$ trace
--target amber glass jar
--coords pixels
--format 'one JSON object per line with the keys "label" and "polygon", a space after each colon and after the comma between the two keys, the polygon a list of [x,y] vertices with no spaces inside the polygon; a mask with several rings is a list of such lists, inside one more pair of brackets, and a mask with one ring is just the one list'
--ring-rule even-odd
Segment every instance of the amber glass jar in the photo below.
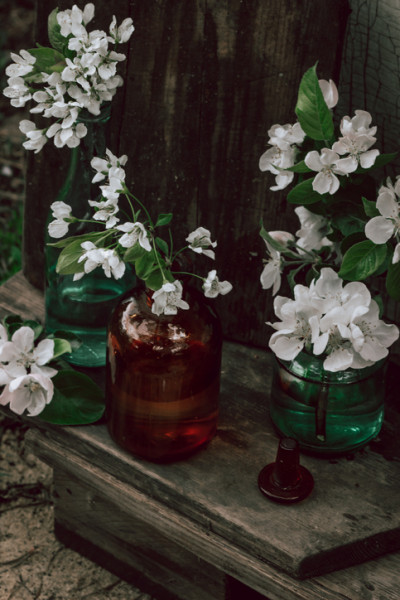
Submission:
{"label": "amber glass jar", "polygon": [[219,319],[211,306],[200,292],[191,290],[184,298],[190,305],[190,310],[179,309],[176,315],[156,315],[152,313],[152,292],[141,285],[124,295],[113,312],[108,331],[107,379],[106,386],[106,411],[108,427],[111,437],[122,447],[140,457],[156,462],[167,462],[185,457],[211,440],[215,434],[217,425],[222,341],[221,325]]}

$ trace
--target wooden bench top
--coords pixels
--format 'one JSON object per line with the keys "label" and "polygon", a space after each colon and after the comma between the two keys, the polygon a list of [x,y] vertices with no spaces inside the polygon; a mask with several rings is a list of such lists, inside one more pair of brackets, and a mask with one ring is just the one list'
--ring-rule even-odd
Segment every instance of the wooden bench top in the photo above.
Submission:
{"label": "wooden bench top", "polygon": [[[198,556],[236,577],[254,589],[266,593],[271,600],[312,599],[394,600],[399,598],[400,578],[400,552],[392,552],[400,548],[400,452],[396,438],[400,417],[394,393],[396,372],[391,374],[386,421],[380,439],[353,455],[331,460],[302,455],[301,461],[314,475],[315,487],[311,495],[301,503],[289,506],[274,504],[262,496],[257,487],[257,476],[262,467],[275,459],[278,440],[268,417],[268,399],[272,362],[272,356],[264,350],[227,342],[224,346],[222,370],[221,408],[217,437],[206,448],[186,460],[169,465],[158,465],[137,459],[116,446],[110,439],[104,424],[81,427],[42,427],[30,433],[30,444],[38,449],[38,455],[55,467],[69,461],[83,470],[93,471],[104,484],[104,493],[113,489],[121,495],[121,502],[130,496],[143,519],[158,523],[180,544],[195,550]],[[40,293],[26,283],[19,273],[0,289],[0,313],[14,312],[27,317],[43,318],[43,300]],[[374,560],[369,559],[391,552]]]}

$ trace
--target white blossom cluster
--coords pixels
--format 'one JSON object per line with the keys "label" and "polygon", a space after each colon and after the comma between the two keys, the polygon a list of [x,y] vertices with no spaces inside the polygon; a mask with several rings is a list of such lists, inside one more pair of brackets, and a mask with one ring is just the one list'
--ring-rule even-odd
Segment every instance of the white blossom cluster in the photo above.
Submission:
{"label": "white blossom cluster", "polygon": [[[119,202],[120,194],[131,196],[125,183],[126,175],[124,168],[128,156],[117,157],[107,148],[105,158],[97,157],[93,158],[91,164],[95,172],[92,183],[101,183],[100,188],[102,196],[100,201],[89,200],[89,205],[94,208],[93,221],[102,223],[109,234],[107,247],[97,246],[93,241],[87,240],[81,243],[82,253],[78,259],[78,266],[83,267],[74,274],[74,280],[78,280],[100,266],[107,277],[122,278],[126,269],[125,253],[129,250],[136,247],[149,254],[155,250],[153,237],[149,221],[144,223],[138,219],[139,213],[133,212],[133,219],[121,223]],[[182,298],[183,289],[180,280],[170,281],[165,279],[161,287],[153,293],[152,313],[158,314],[176,314],[178,308],[188,309],[189,305]],[[56,238],[60,238],[67,234],[70,223],[78,221],[73,217],[71,207],[63,202],[58,201],[50,205],[54,219],[48,226],[49,236]],[[203,227],[199,227],[187,236],[187,248],[198,254],[202,254],[211,259],[215,259],[215,253],[212,249],[218,244],[211,241],[211,232]],[[224,295],[232,289],[232,285],[227,281],[220,281],[215,270],[211,270],[203,281],[203,290],[206,297],[213,298],[220,294]]]}
{"label": "white blossom cluster", "polygon": [[37,104],[29,111],[55,120],[49,127],[39,128],[30,120],[21,120],[20,128],[27,138],[23,145],[26,149],[39,152],[49,139],[53,138],[56,147],[76,147],[87,132],[86,126],[78,118],[83,109],[92,115],[99,116],[103,103],[111,101],[118,87],[123,84],[123,80],[117,73],[117,65],[126,58],[124,54],[119,53],[115,50],[119,44],[127,42],[135,29],[130,18],[125,18],[119,27],[114,16],[110,25],[108,33],[98,30],[87,32],[86,25],[94,18],[95,5],[89,2],[82,11],[75,5],[70,9],[57,13],[57,20],[60,30],[60,35],[65,38],[70,56],[64,57],[62,70],[57,69],[53,72],[45,72],[37,68],[38,59],[28,51],[22,49],[19,55],[12,53],[13,63],[7,67],[8,84],[3,93],[11,99],[11,104],[16,107],[24,107],[27,102],[31,100]]}
{"label": "white blossom cluster", "polygon": [[[268,235],[281,244],[286,248],[290,246],[292,249],[291,259],[313,262],[316,257],[315,252],[323,248],[332,249],[332,252],[338,252],[336,245],[326,237],[330,230],[330,226],[328,221],[324,216],[315,214],[311,212],[302,206],[298,206],[294,210],[300,221],[301,227],[296,233],[296,237],[289,233],[284,231],[270,231]],[[266,246],[268,257],[264,262],[265,264],[260,277],[261,284],[263,289],[272,289],[273,296],[279,291],[281,284],[281,278],[285,263],[284,257],[280,251],[272,247],[268,241],[264,239]]]}
{"label": "white blossom cluster", "polygon": [[[354,118],[346,116],[341,120],[340,127],[341,137],[333,143],[332,148],[323,147],[320,151],[312,150],[305,155],[304,162],[311,171],[317,172],[312,184],[314,191],[320,194],[333,194],[338,191],[340,184],[339,176],[345,176],[356,171],[357,167],[370,168],[374,164],[379,151],[371,148],[376,141],[375,135],[376,127],[370,127],[372,116],[366,111],[356,109]],[[259,166],[262,171],[268,171],[276,175],[276,185],[269,188],[274,191],[285,189],[293,180],[295,173],[287,169],[294,167],[299,148],[305,139],[305,134],[298,122],[293,125],[275,125],[268,131],[269,139],[268,144],[272,146],[260,157]],[[338,103],[338,94],[336,86],[333,81],[318,80],[327,108],[333,108]]]}
{"label": "white blossom cluster", "polygon": [[399,330],[395,325],[387,324],[379,319],[379,309],[377,303],[373,300],[365,284],[358,282],[351,282],[345,285],[332,268],[322,268],[320,277],[308,286],[296,285],[294,289],[294,299],[279,296],[274,299],[274,312],[281,321],[269,324],[276,330],[272,335],[269,342],[270,348],[281,360],[292,361],[303,348],[317,356],[324,355],[323,365],[325,370],[335,372],[350,368],[359,369],[372,365],[388,355],[388,347],[399,338]]}
{"label": "white blossom cluster", "polygon": [[43,339],[35,346],[35,334],[33,329],[27,326],[23,326],[16,330],[9,341],[6,328],[0,324],[0,386],[5,386],[0,396],[0,405],[9,405],[11,410],[20,415],[26,410],[29,416],[37,416],[53,398],[54,386],[51,378],[57,374],[57,370],[47,365],[54,357],[54,339]]}
{"label": "white blossom cluster", "polygon": [[391,263],[395,264],[400,261],[400,176],[398,176],[394,185],[389,177],[385,185],[380,187],[376,203],[376,207],[380,214],[374,217],[367,222],[365,228],[365,236],[376,244],[384,244],[394,236],[396,243]]}

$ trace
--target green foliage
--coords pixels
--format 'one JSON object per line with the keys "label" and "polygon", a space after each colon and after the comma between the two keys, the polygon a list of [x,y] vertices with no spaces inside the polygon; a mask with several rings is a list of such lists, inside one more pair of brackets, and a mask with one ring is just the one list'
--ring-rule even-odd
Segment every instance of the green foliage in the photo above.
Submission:
{"label": "green foliage", "polygon": [[53,399],[40,414],[38,418],[44,421],[55,424],[64,425],[82,425],[92,423],[98,421],[102,416],[104,412],[104,400],[102,391],[93,381],[93,380],[84,374],[69,370],[62,370],[57,373],[53,379],[55,389]]}
{"label": "green foliage", "polygon": [[296,186],[292,189],[290,191],[287,197],[288,202],[293,204],[304,205],[314,204],[312,203],[320,202],[321,198],[320,194],[314,191],[312,187],[313,179],[310,178],[303,181]]}
{"label": "green foliage", "polygon": [[387,250],[387,245],[377,245],[368,239],[353,246],[344,255],[341,268],[339,272],[339,276],[346,280],[360,281],[365,279],[376,272],[386,258]]}
{"label": "green foliage", "polygon": [[297,103],[295,111],[303,131],[311,138],[315,140],[323,140],[328,141],[333,137],[334,129],[332,114],[325,102],[320,88],[316,68],[316,64],[304,74],[300,84]]}

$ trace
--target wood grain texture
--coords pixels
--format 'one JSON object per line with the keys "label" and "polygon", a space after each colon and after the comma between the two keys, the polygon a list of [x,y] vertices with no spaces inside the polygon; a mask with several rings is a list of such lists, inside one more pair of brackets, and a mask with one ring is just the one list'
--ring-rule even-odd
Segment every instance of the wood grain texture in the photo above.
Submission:
{"label": "wood grain texture", "polygon": [[[71,482],[84,489],[85,502],[95,494],[101,506],[111,503],[119,510],[154,527],[171,541],[271,599],[326,598],[395,599],[399,584],[400,553],[300,583],[283,574],[283,570],[297,577],[304,577],[361,562],[399,547],[400,512],[398,506],[400,486],[400,451],[397,444],[400,415],[397,398],[398,368],[391,369],[388,380],[387,417],[380,438],[363,451],[334,461],[302,456],[302,462],[315,476],[315,488],[311,496],[301,504],[288,507],[272,504],[262,497],[257,488],[257,474],[264,465],[274,460],[278,441],[268,418],[268,388],[270,384],[272,357],[267,353],[235,343],[225,343],[222,368],[221,408],[217,436],[207,448],[185,461],[163,466],[138,460],[120,449],[111,441],[104,425],[81,427],[52,427],[34,419],[26,419],[39,430],[32,430],[30,444],[33,451],[54,467],[70,474]],[[0,288],[0,311],[22,313],[27,317],[37,317],[43,307],[43,298],[18,274]],[[64,501],[62,511],[64,526],[77,527],[73,506],[69,515]],[[100,509],[99,516],[111,524],[113,511]],[[85,530],[90,542],[100,543],[94,533]],[[114,533],[124,548],[124,537],[117,528]],[[107,524],[104,543],[112,536]],[[278,591],[286,580],[285,596]],[[377,595],[369,594],[373,586]]]}
{"label": "wood grain texture", "polygon": [[[319,0],[184,0],[124,0],[117,5],[101,0],[97,0],[97,26],[105,28],[113,11],[119,20],[132,15],[136,29],[127,48],[128,59],[124,65],[125,84],[113,102],[111,150],[116,154],[128,153],[127,180],[138,197],[144,200],[154,214],[166,210],[174,212],[174,232],[181,243],[190,231],[200,224],[207,227],[218,241],[217,270],[222,278],[234,283],[234,292],[216,302],[228,339],[265,346],[264,322],[271,317],[271,297],[261,290],[259,281],[264,253],[264,245],[258,234],[261,217],[269,230],[297,227],[293,214],[280,195],[269,191],[274,177],[259,172],[258,161],[266,146],[271,124],[293,122],[297,90],[302,73],[318,60],[320,75],[327,78],[337,75],[348,8],[347,0],[325,0],[323,11]],[[43,278],[43,235],[45,214],[54,197],[63,169],[60,163],[63,154],[48,145],[40,154],[30,157],[27,182],[24,273],[33,284],[40,285]],[[46,43],[44,25],[47,13],[56,5],[55,0],[38,0],[38,41]]]}

